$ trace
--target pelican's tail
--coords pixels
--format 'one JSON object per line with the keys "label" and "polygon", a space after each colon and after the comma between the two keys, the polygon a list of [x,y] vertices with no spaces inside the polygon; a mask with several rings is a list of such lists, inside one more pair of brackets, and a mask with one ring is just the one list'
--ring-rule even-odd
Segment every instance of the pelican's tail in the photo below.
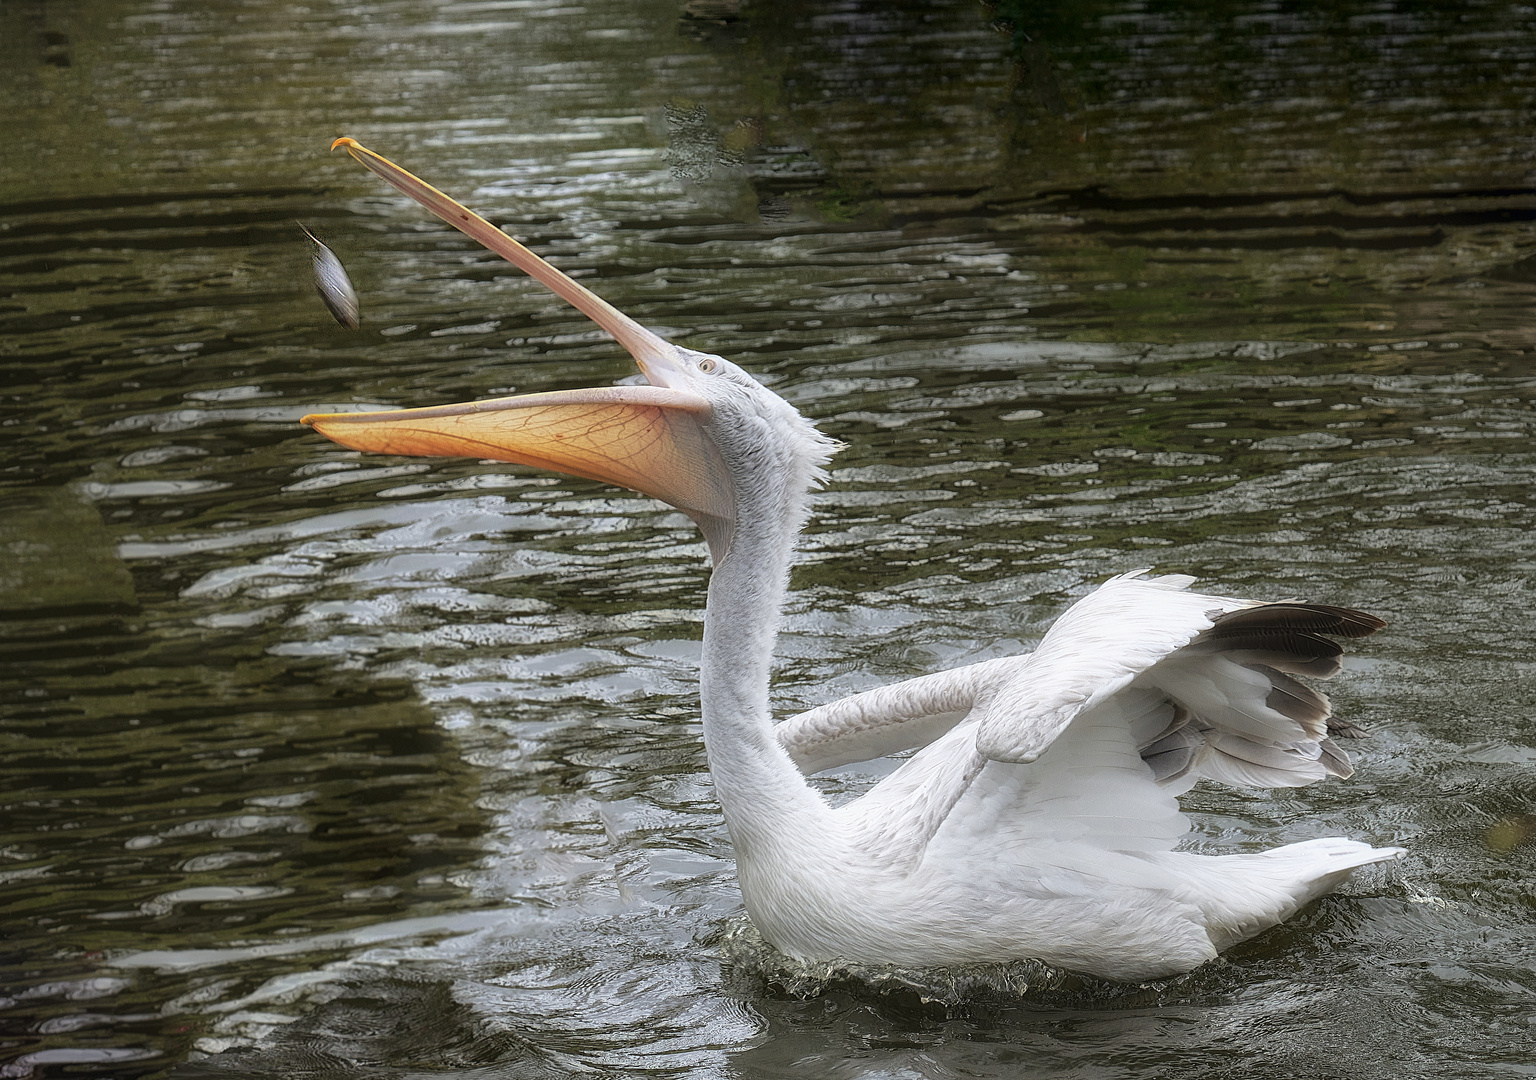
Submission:
{"label": "pelican's tail", "polygon": [[1176,852],[1167,857],[1186,862],[1180,869],[1193,894],[1187,898],[1204,912],[1208,932],[1216,949],[1223,950],[1286,920],[1306,904],[1334,890],[1361,866],[1400,859],[1406,850],[1394,847],[1374,848],[1367,844],[1339,837],[1328,837],[1288,845],[1260,853],[1209,857]]}

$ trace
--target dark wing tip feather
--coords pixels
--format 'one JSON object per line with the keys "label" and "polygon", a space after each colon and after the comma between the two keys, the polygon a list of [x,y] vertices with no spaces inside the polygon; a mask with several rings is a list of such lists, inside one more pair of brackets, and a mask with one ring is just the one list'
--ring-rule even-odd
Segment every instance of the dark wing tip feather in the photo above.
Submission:
{"label": "dark wing tip feather", "polygon": [[1244,626],[1226,629],[1222,623],[1201,635],[1203,640],[1222,650],[1242,650],[1267,651],[1302,658],[1326,658],[1342,655],[1342,648],[1337,642],[1314,633],[1277,626]]}
{"label": "dark wing tip feather", "polygon": [[1245,632],[1260,631],[1268,632],[1285,631],[1328,635],[1353,639],[1367,636],[1386,626],[1385,620],[1361,611],[1325,605],[1274,603],[1234,611],[1217,617],[1208,635],[1213,639],[1239,635]]}

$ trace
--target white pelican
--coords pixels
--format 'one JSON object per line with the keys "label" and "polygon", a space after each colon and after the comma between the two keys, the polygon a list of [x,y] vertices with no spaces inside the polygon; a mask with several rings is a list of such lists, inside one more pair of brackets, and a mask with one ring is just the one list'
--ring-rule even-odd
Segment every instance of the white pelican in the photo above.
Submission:
{"label": "white pelican", "polygon": [[[1031,655],[994,660],[869,691],[774,724],[769,709],[770,660],[797,536],[835,444],[783,400],[727,360],[672,345],[630,319],[447,196],[348,138],[335,144],[423,205],[547,285],[600,325],[631,353],[649,384],[544,393],[435,408],[309,416],[303,421],[342,445],[369,451],[501,459],[609,482],[652,495],[688,513],[704,532],[713,562],[704,623],[700,691],[708,763],[734,846],[745,907],[766,940],[793,958],[927,967],[1028,958],[1110,979],[1141,980],[1183,972],[1284,919],[1367,864],[1400,857],[1402,851],[1334,837],[1215,858],[1174,850],[1189,828],[1175,797],[1201,777],[1242,785],[1295,786],[1350,773],[1349,759],[1328,736],[1355,732],[1332,720],[1327,700],[1291,676],[1329,677],[1339,669],[1339,646],[1325,636],[1362,637],[1383,624],[1362,612],[1289,602],[1271,604],[1189,592],[1190,577],[1122,574],[1067,609]],[[806,780],[805,772],[921,747],[863,798],[833,809]]]}

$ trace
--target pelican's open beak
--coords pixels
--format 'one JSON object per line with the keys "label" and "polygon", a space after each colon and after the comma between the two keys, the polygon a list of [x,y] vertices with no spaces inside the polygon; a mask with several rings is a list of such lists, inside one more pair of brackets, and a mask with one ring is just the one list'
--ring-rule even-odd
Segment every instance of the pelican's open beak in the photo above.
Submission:
{"label": "pelican's open beak", "polygon": [[342,445],[363,451],[422,456],[460,456],[508,461],[612,483],[648,494],[687,512],[702,528],[717,562],[729,548],[736,506],[728,471],[705,427],[713,412],[707,399],[673,387],[680,362],[672,346],[451,198],[347,137],[334,143],[416,201],[552,289],[613,336],[634,358],[651,386],[620,386],[527,395],[466,404],[394,411],[307,415],[300,421]]}

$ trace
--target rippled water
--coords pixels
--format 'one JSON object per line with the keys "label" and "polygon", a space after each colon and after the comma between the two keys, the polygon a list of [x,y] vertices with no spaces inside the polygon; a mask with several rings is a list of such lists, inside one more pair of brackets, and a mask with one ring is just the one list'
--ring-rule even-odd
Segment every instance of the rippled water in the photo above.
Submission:
{"label": "rippled water", "polygon": [[[1531,346],[1536,18],[1507,7],[1213,5],[1185,13],[1125,2],[993,10],[967,4],[448,3],[318,6],[164,2],[0,5],[0,99],[10,110],[0,174],[0,505],[0,1071],[6,1076],[258,1075],[1077,1076],[1488,1076],[1536,1071],[1531,571],[1536,564]],[[629,373],[623,355],[561,304],[324,149],[340,133],[355,136],[457,193],[665,335],[741,361],[847,444],[810,527],[780,650],[775,703],[785,713],[881,682],[1027,647],[1068,601],[1111,573],[1143,565],[1198,574],[1210,589],[1363,606],[1391,623],[1356,651],[1334,699],[1371,730],[1352,782],[1275,793],[1199,788],[1187,797],[1202,851],[1345,834],[1411,852],[1194,974],[1127,988],[1029,968],[935,974],[795,971],[766,956],[745,926],[698,736],[695,675],[706,558],[686,518],[628,492],[469,462],[363,459],[297,427],[297,416],[327,405],[428,403],[607,382]],[[337,250],[363,295],[363,331],[335,327],[312,289],[298,220]],[[872,777],[848,770],[820,780],[832,795],[863,790]]]}

